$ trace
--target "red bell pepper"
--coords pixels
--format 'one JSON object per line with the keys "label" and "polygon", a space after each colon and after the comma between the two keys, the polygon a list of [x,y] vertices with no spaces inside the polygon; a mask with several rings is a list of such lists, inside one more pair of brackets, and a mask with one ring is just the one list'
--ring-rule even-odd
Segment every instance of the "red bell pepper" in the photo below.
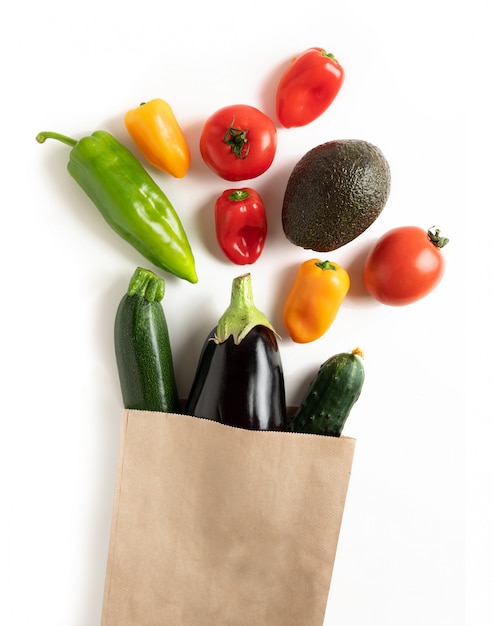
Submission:
{"label": "red bell pepper", "polygon": [[217,199],[215,205],[215,222],[217,242],[228,259],[238,265],[253,264],[259,257],[263,249],[267,232],[267,222],[265,209],[262,199],[256,191],[250,188],[243,188],[239,189],[227,189]]}
{"label": "red bell pepper", "polygon": [[279,122],[286,128],[303,126],[313,121],[325,112],[337,95],[344,80],[344,70],[334,56],[321,48],[314,47],[306,50],[294,60],[281,77],[276,94],[276,112]]}

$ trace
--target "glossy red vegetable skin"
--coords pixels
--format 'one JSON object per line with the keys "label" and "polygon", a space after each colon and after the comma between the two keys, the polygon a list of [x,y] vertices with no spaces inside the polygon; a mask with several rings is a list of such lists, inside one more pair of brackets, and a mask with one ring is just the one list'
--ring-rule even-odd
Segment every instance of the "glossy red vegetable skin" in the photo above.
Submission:
{"label": "glossy red vegetable skin", "polygon": [[282,76],[277,87],[276,98],[276,115],[281,125],[286,128],[305,126],[321,116],[332,103],[339,92],[344,81],[345,73],[343,68],[333,54],[327,53],[323,48],[313,47],[306,50],[294,59]]}
{"label": "glossy red vegetable skin", "polygon": [[259,257],[263,250],[267,233],[267,220],[264,204],[260,196],[254,189],[245,187],[240,189],[226,189],[216,201],[215,206],[215,224],[217,240],[224,254],[229,260],[238,265],[253,264]]}
{"label": "glossy red vegetable skin", "polygon": [[224,107],[212,114],[204,124],[200,138],[199,145],[202,158],[206,165],[219,176],[230,181],[248,180],[257,177],[265,172],[271,165],[275,157],[277,146],[277,129],[272,119],[258,109],[249,105],[238,104]]}
{"label": "glossy red vegetable skin", "polygon": [[422,298],[431,292],[442,279],[445,268],[445,262],[441,249],[448,243],[448,239],[441,236],[439,230],[425,230],[416,226],[402,226],[390,230],[381,237],[370,251],[365,261],[363,269],[363,282],[370,295],[383,304],[394,306],[408,305]]}

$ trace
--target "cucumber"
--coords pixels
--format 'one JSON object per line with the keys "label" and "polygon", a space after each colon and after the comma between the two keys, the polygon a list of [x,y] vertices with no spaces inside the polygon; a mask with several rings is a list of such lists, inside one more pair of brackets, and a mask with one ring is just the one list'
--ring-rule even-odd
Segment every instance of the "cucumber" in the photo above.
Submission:
{"label": "cucumber", "polygon": [[352,408],[359,397],[362,389],[365,377],[362,351],[357,348],[351,352],[340,353],[331,357],[321,365],[318,372],[312,381],[302,401],[289,423],[288,430],[295,432],[309,433],[339,437]]}
{"label": "cucumber", "polygon": [[168,412],[177,412],[179,404],[167,324],[161,301],[165,290],[164,280],[149,270],[138,267],[131,278],[127,292],[123,297],[117,309],[114,326],[114,342],[116,359],[124,408]]}

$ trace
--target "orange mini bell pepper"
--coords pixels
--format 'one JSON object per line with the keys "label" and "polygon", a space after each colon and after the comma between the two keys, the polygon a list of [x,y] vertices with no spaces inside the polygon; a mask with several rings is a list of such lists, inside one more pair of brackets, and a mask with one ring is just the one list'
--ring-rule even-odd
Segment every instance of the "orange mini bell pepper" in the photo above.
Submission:
{"label": "orange mini bell pepper", "polygon": [[350,282],[349,276],[345,269],[333,262],[316,259],[311,259],[301,264],[296,275],[283,307],[283,322],[291,338],[298,343],[308,343],[321,337],[329,328],[335,319],[342,303],[349,290]]}
{"label": "orange mini bell pepper", "polygon": [[139,149],[147,160],[155,167],[177,178],[184,177],[189,168],[191,159],[189,146],[182,130],[169,104],[161,99],[153,99],[127,112],[124,117],[124,123],[130,135]]}

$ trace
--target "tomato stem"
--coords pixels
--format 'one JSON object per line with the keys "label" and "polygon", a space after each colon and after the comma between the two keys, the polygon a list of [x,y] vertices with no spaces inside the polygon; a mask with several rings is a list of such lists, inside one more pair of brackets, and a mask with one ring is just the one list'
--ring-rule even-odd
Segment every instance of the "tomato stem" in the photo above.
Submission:
{"label": "tomato stem", "polygon": [[433,233],[431,227],[428,231],[428,236],[430,240],[436,247],[441,248],[445,246],[449,241],[449,239],[445,237],[440,236],[440,230],[436,228],[434,232]]}
{"label": "tomato stem", "polygon": [[245,159],[249,153],[250,147],[247,136],[248,130],[239,129],[234,127],[234,117],[232,122],[225,134],[223,138],[224,142],[230,146],[233,153],[238,159]]}

